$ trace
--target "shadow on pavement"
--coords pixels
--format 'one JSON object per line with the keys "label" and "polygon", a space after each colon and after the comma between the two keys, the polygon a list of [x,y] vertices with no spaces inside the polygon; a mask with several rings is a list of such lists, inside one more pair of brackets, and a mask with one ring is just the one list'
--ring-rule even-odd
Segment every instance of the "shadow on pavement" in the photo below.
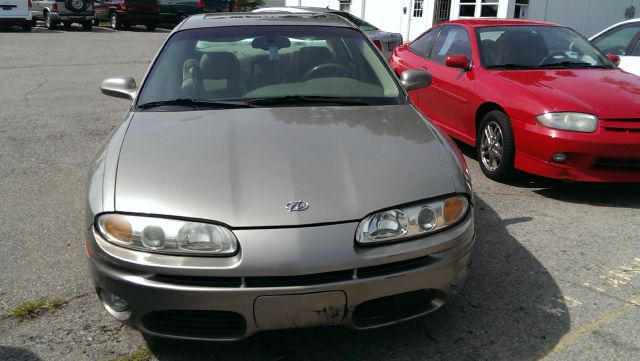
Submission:
{"label": "shadow on pavement", "polygon": [[640,184],[624,183],[620,184],[612,183],[560,183],[554,187],[544,188],[534,192],[546,197],[565,202],[584,204],[606,207],[627,208],[640,209]]}
{"label": "shadow on pavement", "polygon": [[31,352],[21,348],[2,346],[0,346],[0,360],[25,361],[37,361],[42,360],[38,356]]}
{"label": "shadow on pavement", "polygon": [[338,327],[265,332],[243,341],[230,343],[216,343],[173,341],[151,338],[147,340],[150,350],[161,360],[209,359],[260,360],[346,360],[352,359],[373,360],[418,359],[486,360],[500,359],[519,360],[540,358],[556,345],[570,327],[569,314],[558,286],[540,262],[509,234],[504,225],[530,221],[527,217],[502,220],[482,199],[476,198],[477,241],[469,278],[462,292],[440,310],[419,319],[388,327],[360,332]]}

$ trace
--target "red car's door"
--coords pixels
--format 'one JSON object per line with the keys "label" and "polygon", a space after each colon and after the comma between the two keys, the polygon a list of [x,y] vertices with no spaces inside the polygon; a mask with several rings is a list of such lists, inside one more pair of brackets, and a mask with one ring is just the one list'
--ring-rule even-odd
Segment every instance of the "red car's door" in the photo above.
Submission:
{"label": "red car's door", "polygon": [[442,27],[428,57],[425,61],[426,69],[432,73],[433,81],[429,87],[423,89],[419,95],[418,100],[420,109],[449,134],[466,142],[471,142],[475,133],[475,125],[472,106],[470,102],[472,96],[474,76],[473,70],[448,67],[445,63],[447,57],[451,55],[465,55],[471,63],[472,56],[471,45],[469,34],[464,27],[455,25],[447,25]]}
{"label": "red car's door", "polygon": [[[404,71],[412,69],[426,69],[427,64],[424,62],[428,57],[435,39],[440,31],[440,27],[436,27],[426,32],[409,44],[398,47],[393,51],[389,62],[392,66],[395,73],[400,76]],[[421,93],[424,92],[424,88],[412,91],[410,91],[409,95],[415,105],[419,107],[420,104],[419,99]],[[423,109],[419,109],[429,117],[429,113]]]}

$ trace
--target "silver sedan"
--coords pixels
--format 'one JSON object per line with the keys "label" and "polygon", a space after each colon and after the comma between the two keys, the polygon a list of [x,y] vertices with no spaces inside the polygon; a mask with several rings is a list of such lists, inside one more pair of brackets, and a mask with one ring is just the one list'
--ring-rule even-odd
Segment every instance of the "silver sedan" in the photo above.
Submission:
{"label": "silver sedan", "polygon": [[456,147],[413,107],[405,91],[430,85],[430,75],[423,70],[408,70],[397,80],[371,43],[351,23],[336,15],[230,14],[207,14],[190,17],[172,32],[154,60],[139,89],[131,77],[108,78],[100,86],[104,93],[133,101],[129,113],[98,154],[89,175],[86,247],[91,275],[99,300],[113,317],[150,335],[186,339],[223,340],[240,339],[262,330],[327,325],[343,325],[363,329],[396,323],[434,311],[459,290],[466,278],[471,251],[475,238],[472,188],[466,166]]}

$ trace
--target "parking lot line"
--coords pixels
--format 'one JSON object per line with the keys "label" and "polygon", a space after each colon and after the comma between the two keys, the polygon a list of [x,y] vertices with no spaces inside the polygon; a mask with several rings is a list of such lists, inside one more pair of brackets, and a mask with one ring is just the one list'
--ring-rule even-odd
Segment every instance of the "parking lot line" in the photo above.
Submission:
{"label": "parking lot line", "polygon": [[598,318],[586,323],[564,335],[556,345],[542,360],[549,360],[556,355],[568,347],[576,343],[583,338],[596,330],[629,313],[640,306],[640,293],[639,293],[628,299],[623,301],[625,303],[620,307],[616,308],[609,311]]}

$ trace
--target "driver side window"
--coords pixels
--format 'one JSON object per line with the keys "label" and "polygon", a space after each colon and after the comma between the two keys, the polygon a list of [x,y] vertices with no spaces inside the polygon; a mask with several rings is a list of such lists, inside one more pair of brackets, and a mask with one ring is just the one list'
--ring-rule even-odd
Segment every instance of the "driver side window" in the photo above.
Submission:
{"label": "driver side window", "polygon": [[464,28],[457,26],[445,26],[438,36],[433,48],[431,55],[432,60],[439,63],[444,64],[447,56],[454,55],[464,55],[471,60],[471,51],[469,37],[467,32]]}
{"label": "driver side window", "polygon": [[414,52],[419,55],[425,58],[429,58],[430,53],[434,40],[436,36],[440,30],[440,28],[436,28],[431,30],[424,34],[420,37],[409,44],[409,48]]}

